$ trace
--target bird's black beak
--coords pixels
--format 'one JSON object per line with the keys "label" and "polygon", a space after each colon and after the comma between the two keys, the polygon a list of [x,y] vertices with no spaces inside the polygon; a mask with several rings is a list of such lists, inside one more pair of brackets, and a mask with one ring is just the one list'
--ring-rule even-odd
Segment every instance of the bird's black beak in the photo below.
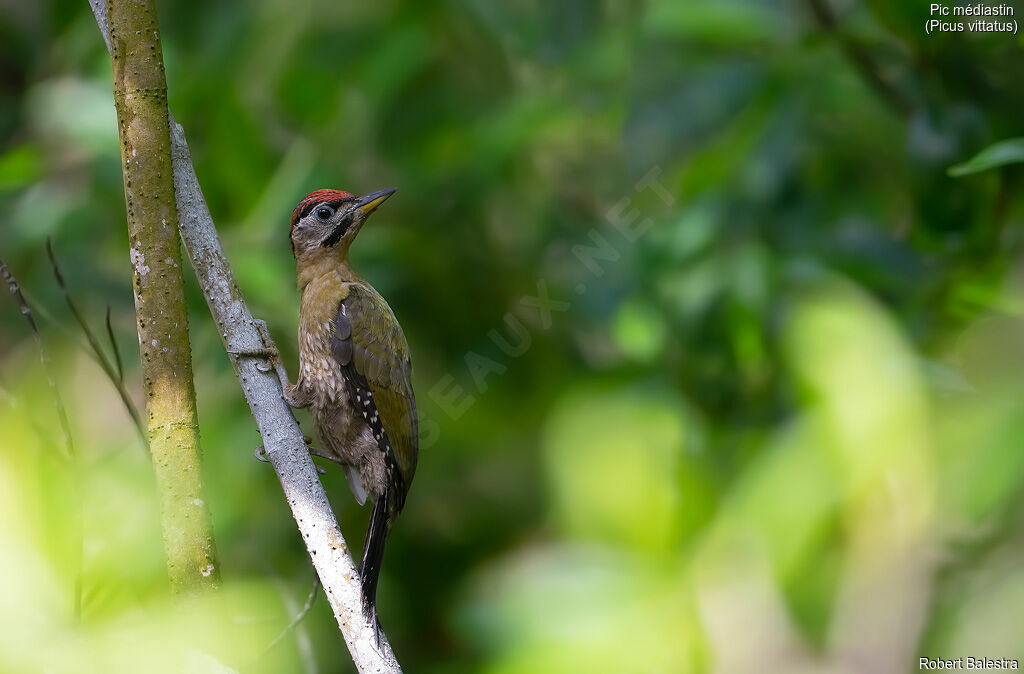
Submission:
{"label": "bird's black beak", "polygon": [[367,215],[371,213],[382,203],[396,192],[398,188],[389,188],[376,191],[363,196],[358,199],[355,204],[355,208],[357,208]]}

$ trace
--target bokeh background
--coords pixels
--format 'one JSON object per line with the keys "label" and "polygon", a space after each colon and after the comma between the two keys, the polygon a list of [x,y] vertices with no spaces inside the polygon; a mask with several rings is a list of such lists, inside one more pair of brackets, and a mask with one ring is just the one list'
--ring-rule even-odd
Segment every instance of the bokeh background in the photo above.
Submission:
{"label": "bokeh background", "polygon": [[[267,320],[294,374],[298,298],[288,240],[288,217],[296,200],[315,188],[401,188],[360,235],[353,263],[389,299],[411,342],[423,432],[419,472],[388,549],[380,592],[382,623],[408,672],[916,672],[918,656],[1024,658],[1024,207],[1021,197],[1024,119],[1022,40],[1009,34],[925,36],[928,3],[890,0],[651,0],[468,2],[261,0],[203,3],[163,0],[159,5],[171,109],[186,128],[198,177],[253,313]],[[50,236],[79,306],[99,333],[109,304],[132,395],[141,405],[123,199],[109,62],[85,0],[0,1],[0,250],[36,309],[69,414],[79,461],[69,462],[33,340],[13,301],[0,300],[0,671],[206,671],[351,672],[352,666],[322,596],[296,632],[266,650],[306,597],[313,575],[273,472],[251,456],[258,436],[191,271],[186,278],[207,490],[223,572],[223,590],[181,606],[168,597],[151,468],[117,395],[82,345],[45,260]],[[323,477],[348,539],[359,549],[367,518],[335,469]],[[72,612],[78,516],[84,531],[82,620]]]}

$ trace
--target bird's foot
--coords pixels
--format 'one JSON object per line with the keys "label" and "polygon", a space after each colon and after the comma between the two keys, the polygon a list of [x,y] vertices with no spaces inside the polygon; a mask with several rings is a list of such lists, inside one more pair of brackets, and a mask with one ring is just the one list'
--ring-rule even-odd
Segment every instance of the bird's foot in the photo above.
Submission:
{"label": "bird's foot", "polygon": [[[260,461],[265,462],[269,462],[265,448],[262,444],[254,450],[254,456]],[[314,463],[314,466],[318,474],[322,475],[326,474],[326,470],[320,466]],[[317,454],[318,456],[322,456],[321,454]],[[314,453],[311,448],[311,453]]]}
{"label": "bird's foot", "polygon": [[308,450],[311,455],[332,461],[333,462],[343,466],[348,465],[339,458],[336,454],[329,452],[310,446],[309,445]]}
{"label": "bird's foot", "polygon": [[256,364],[257,369],[263,372],[276,371],[283,387],[287,387],[289,382],[280,354],[270,335],[266,322],[259,319],[253,320],[262,341],[262,346],[254,348],[241,348],[235,349],[229,348],[226,352],[236,357],[248,357],[265,361]]}
{"label": "bird's foot", "polygon": [[268,361],[256,364],[257,369],[263,372],[269,372],[275,369],[275,361],[281,360],[278,350],[269,348],[262,347],[258,348],[227,349],[227,353],[233,356],[240,357],[248,357]]}
{"label": "bird's foot", "polygon": [[[346,465],[336,454],[316,448],[312,446],[313,439],[309,436],[304,435],[303,438],[310,455],[328,460],[343,466]],[[325,474],[326,470],[314,463],[319,474]]]}
{"label": "bird's foot", "polygon": [[[346,465],[336,454],[319,449],[312,446],[313,440],[310,436],[304,434],[303,439],[310,454],[317,457],[329,460],[340,465]],[[316,466],[321,475],[326,472],[320,466]]]}

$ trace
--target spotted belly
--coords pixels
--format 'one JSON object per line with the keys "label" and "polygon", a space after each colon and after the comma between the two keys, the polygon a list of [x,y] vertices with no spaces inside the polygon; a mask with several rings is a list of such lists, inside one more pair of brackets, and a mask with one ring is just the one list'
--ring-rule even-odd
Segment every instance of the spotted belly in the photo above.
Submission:
{"label": "spotted belly", "polygon": [[368,495],[374,500],[383,492],[386,474],[383,454],[379,449],[371,429],[350,399],[347,386],[340,368],[333,356],[312,351],[304,354],[300,353],[300,379],[298,384],[308,396],[310,413],[316,428],[321,449],[334,454],[338,462],[346,465],[346,473],[350,487],[357,501],[363,503]]}

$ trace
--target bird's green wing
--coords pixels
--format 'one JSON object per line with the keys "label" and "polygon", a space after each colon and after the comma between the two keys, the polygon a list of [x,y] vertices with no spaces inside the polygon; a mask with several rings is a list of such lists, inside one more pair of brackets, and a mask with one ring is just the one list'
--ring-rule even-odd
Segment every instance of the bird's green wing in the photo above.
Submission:
{"label": "bird's green wing", "polygon": [[416,468],[418,449],[418,435],[416,406],[411,377],[411,364],[408,345],[397,319],[384,299],[371,287],[363,283],[352,283],[339,305],[335,321],[332,343],[334,354],[341,365],[353,397],[352,402],[364,415],[374,432],[381,450],[391,454],[400,471],[401,485],[399,503],[403,502]]}

